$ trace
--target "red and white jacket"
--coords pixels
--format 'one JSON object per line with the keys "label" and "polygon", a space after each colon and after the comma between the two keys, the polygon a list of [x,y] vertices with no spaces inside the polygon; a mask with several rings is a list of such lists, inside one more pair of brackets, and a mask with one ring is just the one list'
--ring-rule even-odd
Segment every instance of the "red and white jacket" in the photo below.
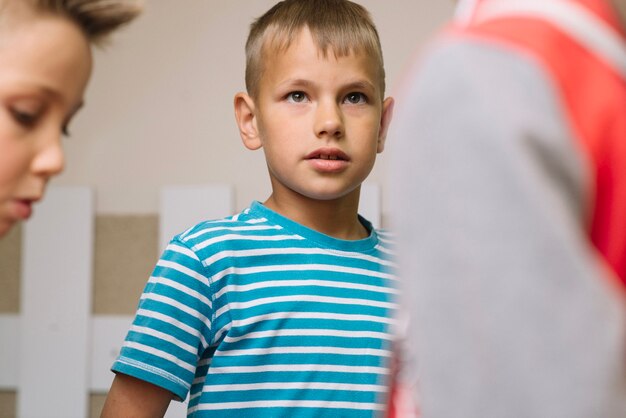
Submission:
{"label": "red and white jacket", "polygon": [[456,20],[422,55],[399,94],[390,147],[393,157],[393,218],[397,232],[404,305],[410,316],[409,338],[416,365],[409,374],[418,375],[420,404],[424,418],[585,417],[617,418],[626,416],[626,27],[607,0],[477,0],[461,2]]}

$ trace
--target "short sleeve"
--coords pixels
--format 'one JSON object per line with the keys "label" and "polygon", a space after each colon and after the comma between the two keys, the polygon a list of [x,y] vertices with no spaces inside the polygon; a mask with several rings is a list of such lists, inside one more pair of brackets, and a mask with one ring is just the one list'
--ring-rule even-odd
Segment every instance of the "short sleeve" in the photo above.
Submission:
{"label": "short sleeve", "polygon": [[205,269],[197,254],[179,239],[175,238],[170,242],[157,263],[140,299],[135,318],[125,340],[119,356],[112,367],[113,372],[126,374],[171,391],[180,399],[185,399],[193,381],[198,360],[210,342],[212,306],[209,279],[203,274]]}

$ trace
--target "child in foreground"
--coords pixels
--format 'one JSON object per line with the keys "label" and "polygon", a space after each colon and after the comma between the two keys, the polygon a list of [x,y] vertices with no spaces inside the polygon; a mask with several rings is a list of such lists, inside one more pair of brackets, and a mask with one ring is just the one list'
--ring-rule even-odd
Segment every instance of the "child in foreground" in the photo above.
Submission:
{"label": "child in foreground", "polygon": [[141,298],[137,314],[119,356],[112,368],[116,375],[103,411],[103,417],[133,416],[150,417],[163,416],[171,399],[189,399],[188,416],[203,417],[370,417],[385,413],[391,353],[391,323],[396,309],[389,241],[357,212],[360,188],[383,149],[393,106],[393,98],[384,99],[384,72],[379,37],[366,9],[347,0],[286,0],[276,5],[253,23],[247,43],[246,93],[236,94],[234,103],[236,118],[244,145],[251,150],[264,149],[273,192],[264,203],[254,202],[238,215],[201,223],[173,238],[157,264]]}
{"label": "child in foreground", "polygon": [[[404,97],[395,132],[398,143],[393,156],[391,219],[398,227],[399,264],[404,304],[408,314],[408,356],[419,360],[419,383],[413,390],[425,417],[470,418],[531,417],[626,418],[626,0],[570,0],[564,1],[462,0],[449,27],[431,41],[431,46],[407,72],[402,90]],[[417,375],[417,368],[410,367],[404,375]]]}
{"label": "child in foreground", "polygon": [[83,104],[83,95],[92,71],[91,43],[100,42],[110,33],[136,17],[140,9],[136,2],[125,0],[0,0],[0,238],[18,222],[28,219],[32,213],[34,204],[43,198],[48,180],[62,171],[64,164],[61,136],[67,134],[68,124]]}

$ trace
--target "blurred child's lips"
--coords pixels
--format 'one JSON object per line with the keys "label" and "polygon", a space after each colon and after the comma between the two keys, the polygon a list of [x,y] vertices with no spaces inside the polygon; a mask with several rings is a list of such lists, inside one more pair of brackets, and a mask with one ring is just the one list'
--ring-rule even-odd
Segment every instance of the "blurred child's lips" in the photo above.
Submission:
{"label": "blurred child's lips", "polygon": [[31,217],[33,211],[32,206],[33,201],[28,199],[16,199],[12,201],[12,210],[13,214],[17,219],[21,220],[25,220]]}

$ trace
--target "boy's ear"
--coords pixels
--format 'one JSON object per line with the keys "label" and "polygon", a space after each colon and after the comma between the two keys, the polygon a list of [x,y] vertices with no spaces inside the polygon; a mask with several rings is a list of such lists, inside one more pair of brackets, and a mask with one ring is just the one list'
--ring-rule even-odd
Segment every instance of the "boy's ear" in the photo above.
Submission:
{"label": "boy's ear", "polygon": [[245,93],[239,93],[235,95],[234,102],[234,106],[236,121],[239,129],[240,135],[245,147],[251,150],[256,150],[262,147],[262,143],[258,131],[255,110],[255,104],[251,97]]}
{"label": "boy's ear", "polygon": [[377,152],[379,153],[383,152],[385,144],[387,134],[392,118],[394,105],[395,103],[393,97],[387,97],[383,102],[381,118],[379,130]]}

